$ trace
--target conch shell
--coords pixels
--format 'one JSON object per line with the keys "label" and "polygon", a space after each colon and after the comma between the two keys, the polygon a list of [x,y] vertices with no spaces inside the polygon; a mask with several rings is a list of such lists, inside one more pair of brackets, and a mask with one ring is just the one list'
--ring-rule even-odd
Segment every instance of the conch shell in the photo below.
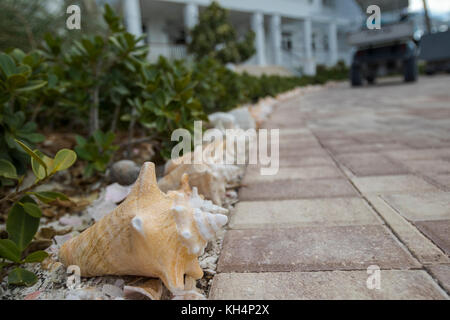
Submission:
{"label": "conch shell", "polygon": [[[221,206],[225,197],[227,185],[236,182],[239,176],[243,171],[241,167],[231,164],[225,164],[225,160],[228,152],[225,141],[218,141],[207,145],[202,149],[196,148],[194,152],[186,154],[182,157],[169,161],[166,165],[165,172],[165,176],[159,180],[158,185],[162,191],[175,190],[179,188],[183,174],[186,173],[189,175],[189,181],[190,185],[197,187],[200,194],[211,200],[216,204]],[[201,163],[194,163],[195,153],[202,152]],[[229,159],[235,159],[234,149],[229,155]]]}
{"label": "conch shell", "polygon": [[183,176],[181,190],[164,193],[160,191],[156,182],[155,167],[153,163],[145,162],[130,194],[119,206],[78,236],[68,241],[61,247],[59,255],[61,261],[65,266],[74,265],[80,266],[81,276],[122,275],[133,275],[160,278],[171,292],[179,292],[184,290],[184,274],[198,280],[204,275],[199,265],[197,257],[202,254],[208,240],[212,239],[217,231],[227,223],[226,210],[202,199],[198,194],[196,189],[190,190],[187,174]]}
{"label": "conch shell", "polygon": [[254,119],[257,127],[261,127],[262,123],[267,120],[267,119],[272,111],[274,106],[276,102],[276,100],[271,97],[263,99],[262,99],[255,105],[249,108],[249,111],[251,115]]}

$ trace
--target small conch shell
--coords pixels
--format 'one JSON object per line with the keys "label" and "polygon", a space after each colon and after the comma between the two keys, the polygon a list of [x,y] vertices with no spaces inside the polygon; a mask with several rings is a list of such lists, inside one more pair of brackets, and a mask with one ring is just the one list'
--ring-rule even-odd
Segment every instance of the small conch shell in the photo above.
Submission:
{"label": "small conch shell", "polygon": [[155,168],[153,163],[145,162],[130,194],[119,206],[81,234],[65,243],[60,249],[59,256],[64,266],[75,265],[79,266],[82,276],[121,275],[133,275],[160,278],[171,292],[184,291],[184,274],[196,279],[203,277],[203,272],[198,263],[198,256],[202,254],[207,243],[214,236],[216,231],[227,223],[226,210],[202,199],[195,189],[191,191],[188,182],[188,175],[183,176],[181,190],[171,192],[167,194],[160,191],[156,182]]}
{"label": "small conch shell", "polygon": [[189,175],[190,185],[197,187],[201,194],[210,199],[217,205],[221,205],[226,193],[226,179],[216,171],[215,173],[209,165],[203,163],[201,164],[181,164],[174,169],[167,175],[162,178],[158,181],[158,185],[161,190],[165,192],[172,190],[178,189],[180,185],[182,177],[185,173]]}
{"label": "small conch shell", "polygon": [[[200,194],[211,200],[218,205],[222,205],[223,199],[225,199],[227,185],[234,185],[243,171],[242,167],[232,164],[227,164],[225,160],[230,159],[234,160],[236,157],[234,150],[227,150],[225,141],[219,141],[208,144],[202,148],[196,148],[194,153],[188,153],[181,157],[167,162],[165,169],[165,176],[159,180],[158,185],[161,190],[165,192],[178,189],[181,183],[181,179],[184,173],[188,173],[190,185],[197,187]],[[195,153],[202,153],[200,163],[195,163]]]}

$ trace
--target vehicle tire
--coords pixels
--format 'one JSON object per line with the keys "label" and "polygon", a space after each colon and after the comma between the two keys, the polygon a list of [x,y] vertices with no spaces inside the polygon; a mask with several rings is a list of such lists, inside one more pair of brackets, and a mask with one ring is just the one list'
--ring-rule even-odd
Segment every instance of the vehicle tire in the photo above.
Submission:
{"label": "vehicle tire", "polygon": [[362,85],[362,77],[361,72],[359,67],[353,65],[351,66],[350,75],[351,84],[353,87],[357,87]]}
{"label": "vehicle tire", "polygon": [[409,58],[404,61],[404,78],[405,82],[413,82],[417,80],[418,70],[417,62],[415,57],[411,57],[413,58]]}
{"label": "vehicle tire", "polygon": [[367,80],[368,84],[373,85],[375,82],[375,77],[373,76],[369,76],[365,79]]}

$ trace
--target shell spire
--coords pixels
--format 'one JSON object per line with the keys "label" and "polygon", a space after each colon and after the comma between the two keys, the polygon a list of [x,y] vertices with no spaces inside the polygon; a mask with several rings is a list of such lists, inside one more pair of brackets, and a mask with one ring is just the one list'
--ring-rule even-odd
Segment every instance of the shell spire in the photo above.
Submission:
{"label": "shell spire", "polygon": [[202,199],[195,190],[190,189],[187,175],[183,177],[181,189],[166,194],[160,191],[156,182],[155,168],[153,163],[145,162],[130,194],[119,206],[81,234],[65,243],[60,250],[59,256],[65,266],[79,265],[82,276],[123,275],[132,275],[152,277],[159,277],[171,292],[184,290],[184,274],[198,280],[203,276],[197,257],[202,253],[208,241],[227,221],[226,210]]}

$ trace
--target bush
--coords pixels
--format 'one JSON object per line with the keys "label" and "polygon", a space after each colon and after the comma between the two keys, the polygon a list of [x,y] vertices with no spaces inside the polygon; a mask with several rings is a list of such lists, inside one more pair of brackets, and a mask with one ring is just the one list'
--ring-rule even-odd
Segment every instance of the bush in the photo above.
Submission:
{"label": "bush", "polygon": [[9,202],[13,202],[8,214],[6,229],[8,235],[8,239],[0,239],[0,257],[2,260],[0,264],[0,282],[5,274],[4,269],[14,268],[8,272],[8,284],[32,286],[37,280],[37,277],[31,272],[20,267],[23,263],[30,263],[41,262],[48,256],[47,252],[40,250],[30,252],[30,245],[38,229],[40,220],[42,213],[38,203],[51,203],[57,200],[69,200],[65,195],[57,192],[35,192],[33,189],[49,179],[56,173],[68,169],[76,160],[76,154],[72,150],[66,149],[59,150],[53,159],[37,150],[32,150],[21,141],[16,140],[17,143],[29,157],[31,160],[31,167],[36,179],[33,185],[19,190],[19,188],[25,176],[18,175],[13,164],[6,160],[0,159],[0,176],[6,178],[11,179],[16,181],[17,185],[16,191],[11,193],[0,199],[0,203]]}
{"label": "bush", "polygon": [[76,118],[87,121],[89,125],[89,135],[109,124],[113,131],[122,106],[127,107],[126,102],[130,97],[134,97],[139,89],[136,85],[140,68],[145,61],[148,49],[147,47],[139,44],[141,39],[125,31],[120,19],[109,6],[105,4],[105,11],[103,17],[108,26],[108,31],[107,35],[99,34],[94,34],[83,36],[80,41],[76,40],[67,48],[62,46],[62,39],[47,34],[45,38],[44,50],[50,66],[50,72],[53,76],[61,94],[53,97],[51,109],[59,108],[70,111]]}
{"label": "bush", "polygon": [[[21,147],[15,141],[15,139],[20,139],[32,147],[36,143],[43,141],[44,137],[36,132],[37,126],[35,122],[28,120],[26,116],[29,109],[29,104],[37,90],[40,93],[47,82],[41,79],[45,77],[40,71],[40,58],[38,54],[32,53],[26,55],[20,50],[16,49],[8,53],[0,53],[0,155],[0,159],[4,159],[12,163],[21,175],[25,172],[28,157]],[[13,182],[5,178],[0,178],[1,185],[11,185]]]}
{"label": "bush", "polygon": [[231,62],[234,63],[240,63],[249,59],[255,52],[254,43],[255,35],[252,30],[247,33],[242,41],[238,41],[235,29],[228,21],[228,14],[227,10],[221,7],[217,2],[213,1],[205,10],[200,13],[199,19],[199,23],[190,31],[192,39],[188,46],[188,51],[196,56],[197,60],[206,57],[217,58],[223,64]]}
{"label": "bush", "polygon": [[113,142],[115,137],[114,133],[110,132],[104,133],[98,129],[87,140],[80,136],[76,136],[77,145],[75,148],[77,155],[82,159],[88,162],[84,171],[84,176],[87,178],[91,177],[95,171],[102,173],[106,171],[107,167],[112,159],[114,153],[118,148]]}

